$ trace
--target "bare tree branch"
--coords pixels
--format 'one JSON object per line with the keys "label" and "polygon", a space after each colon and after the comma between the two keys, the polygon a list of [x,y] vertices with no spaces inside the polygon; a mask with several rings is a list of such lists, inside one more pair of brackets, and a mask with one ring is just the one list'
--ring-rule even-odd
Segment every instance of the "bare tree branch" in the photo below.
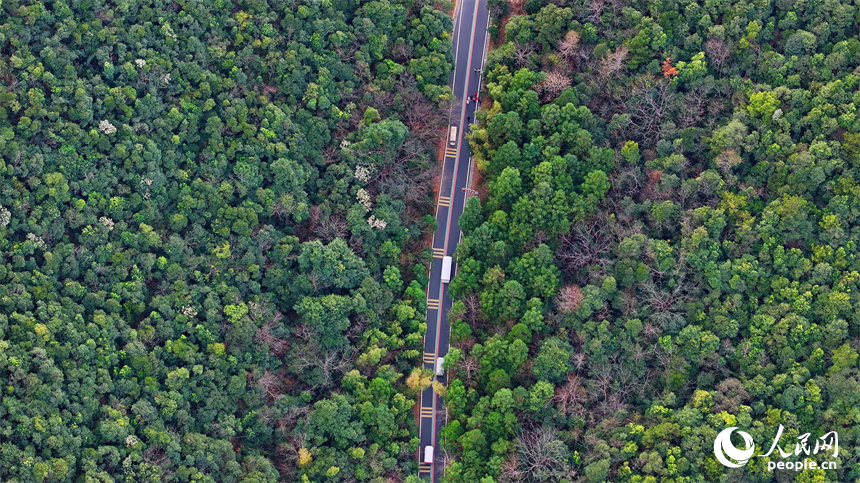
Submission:
{"label": "bare tree branch", "polygon": [[563,313],[570,313],[578,309],[584,297],[579,286],[575,285],[569,285],[562,288],[556,296],[556,305],[559,311]]}
{"label": "bare tree branch", "polygon": [[524,432],[517,439],[516,445],[517,451],[518,469],[522,477],[521,481],[530,482],[559,481],[562,475],[570,472],[566,458],[569,453],[567,446],[559,439],[556,430],[547,426],[541,426],[536,429]]}
{"label": "bare tree branch", "polygon": [[537,86],[542,95],[542,99],[545,103],[550,102],[553,100],[571,85],[571,80],[565,75],[557,70],[555,70],[548,73],[541,83]]}
{"label": "bare tree branch", "polygon": [[619,72],[626,66],[626,61],[629,54],[629,50],[625,45],[620,45],[615,52],[612,52],[603,57],[600,61],[597,70],[598,76],[601,81],[605,81]]}
{"label": "bare tree branch", "polygon": [[611,251],[615,241],[613,236],[606,228],[606,218],[597,216],[585,221],[576,223],[568,234],[563,235],[561,239],[561,246],[557,255],[569,270],[578,270],[587,266],[594,265],[605,266],[609,264]]}

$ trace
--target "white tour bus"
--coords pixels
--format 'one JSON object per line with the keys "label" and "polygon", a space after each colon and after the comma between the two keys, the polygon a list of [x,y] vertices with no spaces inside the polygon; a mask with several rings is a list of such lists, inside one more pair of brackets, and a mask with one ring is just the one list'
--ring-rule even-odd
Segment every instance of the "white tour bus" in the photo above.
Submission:
{"label": "white tour bus", "polygon": [[432,446],[426,446],[425,448],[424,459],[424,463],[433,463],[433,456],[434,450]]}
{"label": "white tour bus", "polygon": [[446,283],[450,282],[451,276],[452,261],[452,257],[448,256],[444,256],[442,260],[441,282]]}
{"label": "white tour bus", "polygon": [[457,126],[450,126],[449,137],[449,142],[452,146],[456,144],[457,134]]}
{"label": "white tour bus", "polygon": [[444,376],[444,366],[443,368],[444,359],[443,357],[439,357],[438,359],[437,357],[436,370],[436,375],[439,376]]}

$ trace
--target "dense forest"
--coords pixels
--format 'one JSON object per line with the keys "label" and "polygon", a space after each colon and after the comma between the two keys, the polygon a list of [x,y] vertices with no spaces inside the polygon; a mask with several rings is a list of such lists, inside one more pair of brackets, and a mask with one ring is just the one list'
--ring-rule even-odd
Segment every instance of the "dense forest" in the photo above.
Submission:
{"label": "dense forest", "polygon": [[418,433],[411,407],[429,376],[420,370],[429,251],[423,237],[433,229],[431,180],[436,170],[436,145],[451,105],[451,5],[409,0],[214,0],[210,1],[2,0],[0,7],[0,443],[0,482],[245,482],[417,481]]}
{"label": "dense forest", "polygon": [[[0,482],[378,483],[419,481],[414,403],[433,376],[420,368],[438,145],[455,103],[447,83],[451,67],[452,4],[411,0],[1,1],[0,19]],[[558,483],[860,482],[860,119],[860,7],[847,0],[525,0],[490,0],[493,46],[487,57],[483,106],[468,137],[481,180],[462,217],[457,276],[450,282],[452,346],[444,361],[451,378],[443,392],[448,417],[437,450],[447,483]],[[715,459],[716,434],[732,426],[750,434],[756,455],[739,468],[728,468]],[[799,458],[837,462],[835,469],[771,470],[768,464]],[[838,447],[816,452],[820,436],[838,432]]]}
{"label": "dense forest", "polygon": [[[445,362],[452,376],[445,400],[451,417],[441,432],[447,482],[674,482],[847,482],[860,480],[860,372],[857,365],[860,346],[860,122],[856,119],[860,98],[860,11],[853,1],[684,1],[490,0],[495,45],[487,56],[485,102],[469,139],[483,179],[480,196],[470,199],[461,222],[465,237],[457,251],[459,273],[452,283],[452,349]],[[727,468],[715,459],[714,442],[719,431],[736,426],[755,440],[755,456],[742,468]],[[799,452],[799,460],[836,461],[836,469],[768,470],[768,465]],[[838,451],[809,452],[830,431],[838,432]],[[778,452],[770,446],[782,426]]]}

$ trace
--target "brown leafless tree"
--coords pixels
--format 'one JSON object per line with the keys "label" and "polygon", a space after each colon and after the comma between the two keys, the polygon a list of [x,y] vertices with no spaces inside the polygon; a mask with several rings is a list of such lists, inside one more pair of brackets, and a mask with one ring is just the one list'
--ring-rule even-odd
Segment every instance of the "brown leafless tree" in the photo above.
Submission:
{"label": "brown leafless tree", "polygon": [[[628,359],[633,355],[630,350],[623,352],[615,352],[610,356],[611,368],[615,382],[614,393],[620,397],[621,401],[625,401],[629,399],[631,395],[642,393],[648,385],[649,379],[647,375],[643,375],[637,372],[642,369],[629,363]],[[642,352],[643,357],[647,352]]]}
{"label": "brown leafless tree", "polygon": [[578,55],[580,36],[578,32],[571,30],[565,36],[559,43],[558,48],[558,52],[561,57],[569,62],[575,62]]}
{"label": "brown leafless tree", "polygon": [[370,185],[375,186],[379,191],[411,203],[420,203],[425,201],[429,191],[430,180],[440,171],[440,166],[430,163],[430,153],[427,148],[426,144],[415,138],[409,138],[403,143],[393,162],[383,165],[377,165],[374,174],[369,181]]}
{"label": "brown leafless tree", "polygon": [[705,52],[712,62],[717,68],[719,74],[722,75],[723,64],[730,54],[732,49],[732,45],[724,40],[717,37],[715,37],[706,41],[705,46]]}
{"label": "brown leafless tree", "polygon": [[725,150],[720,153],[715,160],[718,170],[724,175],[731,173],[732,169],[743,162],[743,160],[738,154],[736,150],[732,149],[733,150]]}
{"label": "brown leafless tree", "polygon": [[356,351],[363,351],[365,347],[365,343],[359,341],[359,340],[367,327],[369,322],[364,315],[357,315],[351,319],[351,323],[344,336],[351,341]]}
{"label": "brown leafless tree", "polygon": [[571,80],[565,75],[557,70],[553,70],[547,74],[543,81],[539,84],[538,88],[542,94],[542,99],[545,103],[550,102],[556,98],[560,94],[571,85]]}
{"label": "brown leafless tree", "polygon": [[280,378],[273,372],[267,369],[262,373],[255,373],[254,378],[255,384],[260,387],[266,397],[271,401],[276,401],[282,397],[283,393],[283,387]]}
{"label": "brown leafless tree", "polygon": [[320,283],[320,276],[316,271],[312,270],[307,273],[308,279],[315,292],[319,292],[324,287],[321,281]]}
{"label": "brown leafless tree", "polygon": [[734,377],[722,380],[717,386],[717,392],[715,398],[715,405],[714,409],[718,411],[727,411],[734,412],[738,410],[739,405],[747,403],[751,397],[741,381]]}
{"label": "brown leafless tree", "polygon": [[439,109],[424,99],[421,99],[416,96],[407,96],[404,100],[404,110],[402,114],[402,119],[404,123],[409,129],[410,135],[427,143],[431,143],[438,140],[439,134],[438,130],[443,124]]}
{"label": "brown leafless tree", "polygon": [[357,350],[354,346],[346,350],[320,351],[314,335],[307,343],[296,347],[292,353],[290,371],[297,374],[316,370],[318,379],[313,389],[330,387],[338,376],[352,365],[357,354]]}
{"label": "brown leafless tree", "polygon": [[560,312],[565,313],[570,313],[578,309],[584,297],[579,286],[575,285],[569,285],[562,288],[556,296],[556,304]]}
{"label": "brown leafless tree", "polygon": [[337,145],[333,145],[327,147],[323,149],[323,156],[324,164],[328,165],[338,161],[340,158],[340,149]]}
{"label": "brown leafless tree", "polygon": [[286,478],[286,480],[291,481],[295,478],[295,474],[298,469],[297,465],[298,459],[298,450],[291,447],[290,443],[281,443],[275,449],[276,458],[273,458],[273,463],[280,474],[282,478]]}
{"label": "brown leafless tree", "polygon": [[621,297],[622,307],[621,309],[624,314],[627,315],[633,314],[637,309],[639,304],[634,290],[629,288],[622,293]]}
{"label": "brown leafless tree", "polygon": [[442,450],[438,453],[435,464],[441,466],[443,474],[450,465],[455,461],[453,456],[450,452]]}
{"label": "brown leafless tree", "polygon": [[597,70],[598,76],[601,81],[605,81],[619,72],[626,66],[626,61],[629,54],[629,50],[625,45],[621,45],[613,52],[611,52],[602,58],[599,63]]}
{"label": "brown leafless tree", "polygon": [[550,480],[558,481],[559,477],[569,471],[568,464],[566,458],[569,452],[566,446],[559,438],[556,430],[547,426],[540,426],[535,429],[526,431],[519,436],[516,443],[517,450],[518,468],[522,475],[521,481],[528,482],[541,482]]}
{"label": "brown leafless tree", "polygon": [[511,15],[523,15],[526,13],[524,8],[525,0],[508,0],[509,7],[509,11]]}
{"label": "brown leafless tree", "polygon": [[276,424],[277,429],[280,435],[285,438],[291,435],[290,440],[290,445],[299,444],[293,447],[296,454],[299,448],[303,447],[303,441],[306,441],[307,437],[303,432],[293,436],[293,430],[299,420],[306,419],[312,410],[311,406],[289,406],[285,408],[281,418]]}
{"label": "brown leafless tree", "polygon": [[307,434],[299,432],[290,436],[286,443],[280,444],[277,450],[277,454],[286,461],[294,464],[298,462],[299,458],[299,450],[303,448],[307,448],[309,442]]}
{"label": "brown leafless tree", "polygon": [[602,15],[605,8],[605,4],[603,0],[592,0],[588,5],[587,9],[589,13],[586,17],[587,21],[593,24],[599,24]]}
{"label": "brown leafless tree", "polygon": [[594,370],[596,376],[588,381],[587,392],[591,401],[597,403],[605,401],[611,396],[614,379],[609,368],[604,363],[602,366]]}
{"label": "brown leafless tree", "polygon": [[463,314],[463,318],[469,325],[474,326],[484,321],[484,317],[480,305],[479,295],[475,292],[469,292],[462,300],[465,310]]}
{"label": "brown leafless tree", "polygon": [[396,89],[402,100],[403,106],[402,119],[404,123],[410,130],[411,136],[416,137],[431,146],[439,140],[439,129],[444,128],[447,124],[449,106],[456,101],[451,100],[441,107],[431,103],[424,94],[420,92],[418,82],[414,75],[406,73],[399,76]]}
{"label": "brown leafless tree", "polygon": [[664,79],[658,79],[651,75],[640,76],[635,83],[627,103],[627,110],[631,117],[631,122],[629,129],[645,143],[650,146],[654,145],[658,139],[662,139],[663,124],[669,115],[673,102],[674,95],[670,90],[668,81]]}
{"label": "brown leafless tree", "polygon": [[587,355],[582,352],[576,352],[571,358],[571,362],[574,367],[577,371],[582,371],[586,365],[588,361]]}
{"label": "brown leafless tree", "polygon": [[684,109],[680,110],[678,118],[679,126],[682,128],[686,128],[696,126],[701,121],[707,101],[706,97],[700,91],[693,91],[684,96]]}
{"label": "brown leafless tree", "polygon": [[467,386],[471,386],[472,383],[478,372],[479,366],[478,361],[473,357],[467,355],[459,364],[459,368],[464,374],[465,379]]}
{"label": "brown leafless tree", "polygon": [[562,412],[569,415],[574,409],[581,406],[588,401],[587,393],[580,383],[578,374],[568,374],[566,383],[555,390],[555,394],[552,401],[558,404]]}
{"label": "brown leafless tree", "polygon": [[640,284],[640,289],[643,295],[641,300],[652,312],[650,316],[660,327],[665,327],[672,322],[678,322],[684,317],[683,303],[689,299],[688,290],[689,285],[686,283],[678,283],[673,287],[669,288],[659,286],[658,283],[650,282]]}
{"label": "brown leafless tree", "polygon": [[[312,205],[309,209],[309,217],[306,224],[306,229],[308,233],[312,233],[320,217],[320,207],[317,205]],[[289,213],[293,212],[291,207],[288,212]]]}
{"label": "brown leafless tree", "polygon": [[315,337],[315,333],[313,329],[309,325],[305,323],[300,323],[293,328],[292,333],[295,336],[305,341],[311,341]]}
{"label": "brown leafless tree", "polygon": [[380,90],[375,92],[374,99],[372,105],[377,106],[386,110],[392,106],[394,102],[395,98],[395,92],[388,90]]}
{"label": "brown leafless tree", "polygon": [[275,355],[279,357],[283,356],[289,345],[288,341],[274,335],[273,332],[279,324],[282,317],[281,312],[277,312],[274,316],[262,324],[255,336],[255,341],[259,344],[265,345]]}
{"label": "brown leafless tree", "polygon": [[607,228],[605,217],[597,216],[588,220],[574,224],[570,232],[562,236],[560,248],[557,255],[567,269],[575,271],[587,266],[596,265],[603,267],[609,264],[612,247],[615,241],[612,235]]}
{"label": "brown leafless tree", "polygon": [[646,338],[650,340],[655,339],[663,332],[659,327],[649,323],[647,323],[643,326],[642,333]]}
{"label": "brown leafless tree", "polygon": [[657,169],[648,171],[647,172],[645,185],[642,191],[642,197],[645,199],[655,201],[668,199],[664,192],[660,188],[660,182],[664,173],[662,170]]}
{"label": "brown leafless tree", "polygon": [[628,165],[626,164],[614,170],[610,174],[610,195],[614,198],[635,197],[641,192],[644,177],[641,167],[637,165]]}
{"label": "brown leafless tree", "polygon": [[156,466],[160,466],[161,464],[166,462],[167,458],[166,452],[161,446],[157,445],[149,445],[143,450],[142,454],[142,458],[144,462],[150,463]]}
{"label": "brown leafless tree", "polygon": [[529,240],[526,243],[524,247],[524,251],[529,251],[533,250],[537,248],[542,244],[547,244],[549,237],[546,231],[541,229],[534,229]]}
{"label": "brown leafless tree", "polygon": [[361,257],[365,255],[364,241],[362,236],[357,236],[353,234],[350,237],[348,241],[348,245],[353,251],[357,255]]}
{"label": "brown leafless tree", "polygon": [[507,459],[502,464],[501,469],[500,467],[499,483],[518,483],[524,480],[524,474],[519,465],[519,460],[516,453],[514,453],[509,455]]}
{"label": "brown leafless tree", "polygon": [[591,402],[590,407],[589,420],[595,424],[603,420],[606,416],[615,414],[626,409],[628,405],[625,401],[630,392],[635,390],[638,392],[642,387],[641,383],[626,377],[622,381],[618,376],[627,372],[622,366],[615,364],[604,364],[594,370],[596,376],[588,382],[587,392]]}
{"label": "brown leafless tree", "polygon": [[537,50],[537,45],[533,42],[527,42],[523,44],[514,41],[515,47],[515,58],[518,68],[528,67],[531,62],[531,57]]}
{"label": "brown leafless tree", "polygon": [[639,344],[634,344],[629,349],[629,355],[630,359],[634,364],[634,366],[642,363],[646,360],[653,355],[653,349],[647,349]]}
{"label": "brown leafless tree", "polygon": [[412,52],[413,48],[409,45],[402,42],[397,44],[391,49],[391,53],[395,61],[400,62],[404,62],[410,60],[412,57]]}
{"label": "brown leafless tree", "polygon": [[317,223],[314,230],[314,234],[325,243],[327,243],[337,238],[344,238],[349,232],[349,227],[347,222],[342,217],[334,216],[328,216],[322,221]]}

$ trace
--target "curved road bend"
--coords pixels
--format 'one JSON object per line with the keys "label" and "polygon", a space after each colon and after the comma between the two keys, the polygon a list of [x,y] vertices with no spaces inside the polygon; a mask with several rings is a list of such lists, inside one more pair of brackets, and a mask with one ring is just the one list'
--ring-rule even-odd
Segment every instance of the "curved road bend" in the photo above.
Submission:
{"label": "curved road bend", "polygon": [[[470,121],[475,119],[476,104],[473,99],[466,104],[466,99],[480,90],[480,73],[475,69],[483,69],[487,45],[489,14],[485,0],[458,0],[455,14],[453,38],[455,69],[451,77],[450,84],[461,106],[459,113],[449,124],[458,127],[456,143],[453,147],[446,136],[446,150],[436,214],[437,230],[433,237],[433,256],[427,293],[427,330],[424,340],[424,368],[435,369],[436,358],[445,356],[448,352],[450,329],[447,316],[452,304],[447,294],[447,284],[442,284],[440,280],[443,256],[452,256],[460,239],[459,219],[463,211],[467,196],[464,190],[471,178],[471,162],[468,145],[464,135]],[[421,393],[419,475],[437,482],[442,473],[437,443],[439,430],[444,423],[442,401],[434,392],[431,386]],[[426,446],[434,446],[435,462],[431,464],[423,463]],[[440,382],[447,383],[447,376],[436,377]],[[456,264],[452,268],[452,276],[456,271]]]}

